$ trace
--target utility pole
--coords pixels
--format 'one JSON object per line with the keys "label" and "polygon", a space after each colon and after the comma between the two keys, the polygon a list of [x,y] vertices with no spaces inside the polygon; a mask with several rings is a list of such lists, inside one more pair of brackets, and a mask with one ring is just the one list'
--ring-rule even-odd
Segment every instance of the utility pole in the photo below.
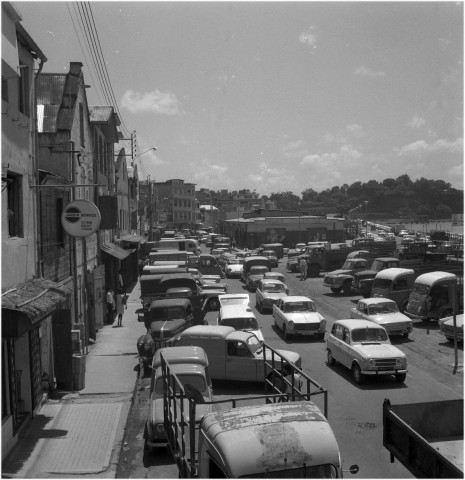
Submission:
{"label": "utility pole", "polygon": [[148,238],[149,236],[149,241],[152,241],[152,196],[151,187],[150,176],[147,177],[148,197],[148,217],[149,233]]}

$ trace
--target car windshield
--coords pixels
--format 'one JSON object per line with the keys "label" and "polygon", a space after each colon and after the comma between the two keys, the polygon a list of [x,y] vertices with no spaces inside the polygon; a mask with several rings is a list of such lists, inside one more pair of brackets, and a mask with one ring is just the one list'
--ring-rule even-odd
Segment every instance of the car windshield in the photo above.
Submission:
{"label": "car windshield", "polygon": [[171,307],[169,308],[160,308],[152,309],[151,312],[155,320],[168,320],[175,319],[184,318],[185,314],[184,308],[180,307]]}
{"label": "car windshield", "polygon": [[[190,385],[199,391],[204,394],[207,392],[207,386],[203,377],[199,375],[185,374],[176,374],[177,377],[183,386]],[[163,395],[163,384],[162,377],[158,377],[156,382],[155,391],[157,395]],[[176,387],[178,393],[179,391],[179,387],[176,381]]]}
{"label": "car windshield", "polygon": [[252,275],[264,274],[266,272],[270,270],[265,266],[253,266],[252,268],[251,266],[249,273]]}
{"label": "car windshield", "polygon": [[267,292],[273,293],[277,293],[284,292],[285,288],[283,284],[277,283],[264,283],[262,286],[262,291]]}
{"label": "car windshield", "polygon": [[284,304],[283,311],[288,313],[295,312],[314,312],[316,311],[316,307],[314,303],[309,301],[300,301],[298,302],[294,302],[290,303],[290,302]]}
{"label": "car windshield", "polygon": [[262,348],[263,346],[262,344],[255,335],[251,335],[247,340],[247,342],[246,342],[252,352],[254,352]]}
{"label": "car windshield", "polygon": [[415,283],[412,290],[412,293],[421,295],[425,295],[428,291],[430,287],[428,285],[420,283]]}
{"label": "car windshield", "polygon": [[354,260],[346,260],[343,265],[342,268],[344,270],[349,270],[354,268],[356,263],[356,261]]}
{"label": "car windshield", "polygon": [[381,303],[372,305],[368,307],[368,311],[369,315],[386,314],[399,312],[396,302],[387,302],[385,303]]}
{"label": "car windshield", "polygon": [[265,278],[275,279],[283,282],[283,284],[285,279],[284,275],[275,273],[273,272],[267,272],[269,273],[265,273],[264,279]]}
{"label": "car windshield", "polygon": [[374,289],[389,289],[391,285],[392,281],[393,280],[389,279],[375,278],[373,286]]}
{"label": "car windshield", "polygon": [[232,318],[222,319],[220,323],[224,326],[229,326],[234,328],[237,330],[257,330],[259,329],[257,321],[253,316],[249,318]]}
{"label": "car windshield", "polygon": [[366,342],[378,342],[387,341],[388,339],[386,331],[380,328],[361,328],[352,330],[352,341],[361,343]]}
{"label": "car windshield", "polygon": [[237,305],[248,304],[249,300],[244,298],[238,297],[232,297],[230,298],[222,298],[221,297],[220,302],[222,306]]}
{"label": "car windshield", "polygon": [[329,464],[321,464],[323,465],[309,466],[304,465],[304,466],[296,468],[289,468],[285,470],[272,470],[274,471],[267,470],[266,474],[260,473],[247,475],[239,478],[314,478],[337,478],[337,470],[333,465]]}
{"label": "car windshield", "polygon": [[264,251],[263,251],[262,255],[265,256],[276,256],[275,252],[271,250],[266,250]]}

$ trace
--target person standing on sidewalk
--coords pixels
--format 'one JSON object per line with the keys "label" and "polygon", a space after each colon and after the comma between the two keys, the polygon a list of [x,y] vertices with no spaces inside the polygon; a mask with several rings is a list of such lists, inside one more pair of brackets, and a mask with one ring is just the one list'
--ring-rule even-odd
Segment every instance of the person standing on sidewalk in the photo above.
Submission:
{"label": "person standing on sidewalk", "polygon": [[306,280],[307,276],[307,267],[308,267],[306,259],[303,256],[300,261],[300,264],[301,280]]}
{"label": "person standing on sidewalk", "polygon": [[124,311],[127,307],[125,294],[123,290],[124,289],[119,288],[117,293],[116,296],[116,311],[118,319],[117,327],[121,327],[122,326],[122,322]]}
{"label": "person standing on sidewalk", "polygon": [[115,301],[113,290],[109,288],[108,287],[106,296],[107,308],[107,322],[108,324],[112,324],[114,319]]}

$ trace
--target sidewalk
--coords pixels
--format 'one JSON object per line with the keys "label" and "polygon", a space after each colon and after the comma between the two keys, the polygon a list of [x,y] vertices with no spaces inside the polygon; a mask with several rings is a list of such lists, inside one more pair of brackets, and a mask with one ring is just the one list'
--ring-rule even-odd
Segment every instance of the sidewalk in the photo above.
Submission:
{"label": "sidewalk", "polygon": [[65,393],[59,400],[48,399],[25,431],[23,436],[2,464],[2,478],[42,478],[86,476],[90,478],[115,478],[117,465],[128,415],[138,374],[137,338],[144,333],[144,325],[137,321],[136,311],[140,306],[140,285],[138,281],[129,294],[122,327],[116,327],[116,319],[112,325],[106,325],[98,332],[95,344],[90,346],[86,359],[85,388],[78,392]]}

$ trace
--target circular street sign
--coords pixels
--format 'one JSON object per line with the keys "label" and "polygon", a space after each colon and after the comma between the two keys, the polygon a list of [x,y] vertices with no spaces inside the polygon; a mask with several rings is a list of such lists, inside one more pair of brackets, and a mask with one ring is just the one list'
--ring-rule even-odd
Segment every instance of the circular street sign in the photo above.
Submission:
{"label": "circular street sign", "polygon": [[64,209],[61,218],[62,225],[67,234],[74,237],[85,237],[97,231],[100,225],[101,217],[100,212],[95,204],[87,200],[75,200],[67,205]]}

